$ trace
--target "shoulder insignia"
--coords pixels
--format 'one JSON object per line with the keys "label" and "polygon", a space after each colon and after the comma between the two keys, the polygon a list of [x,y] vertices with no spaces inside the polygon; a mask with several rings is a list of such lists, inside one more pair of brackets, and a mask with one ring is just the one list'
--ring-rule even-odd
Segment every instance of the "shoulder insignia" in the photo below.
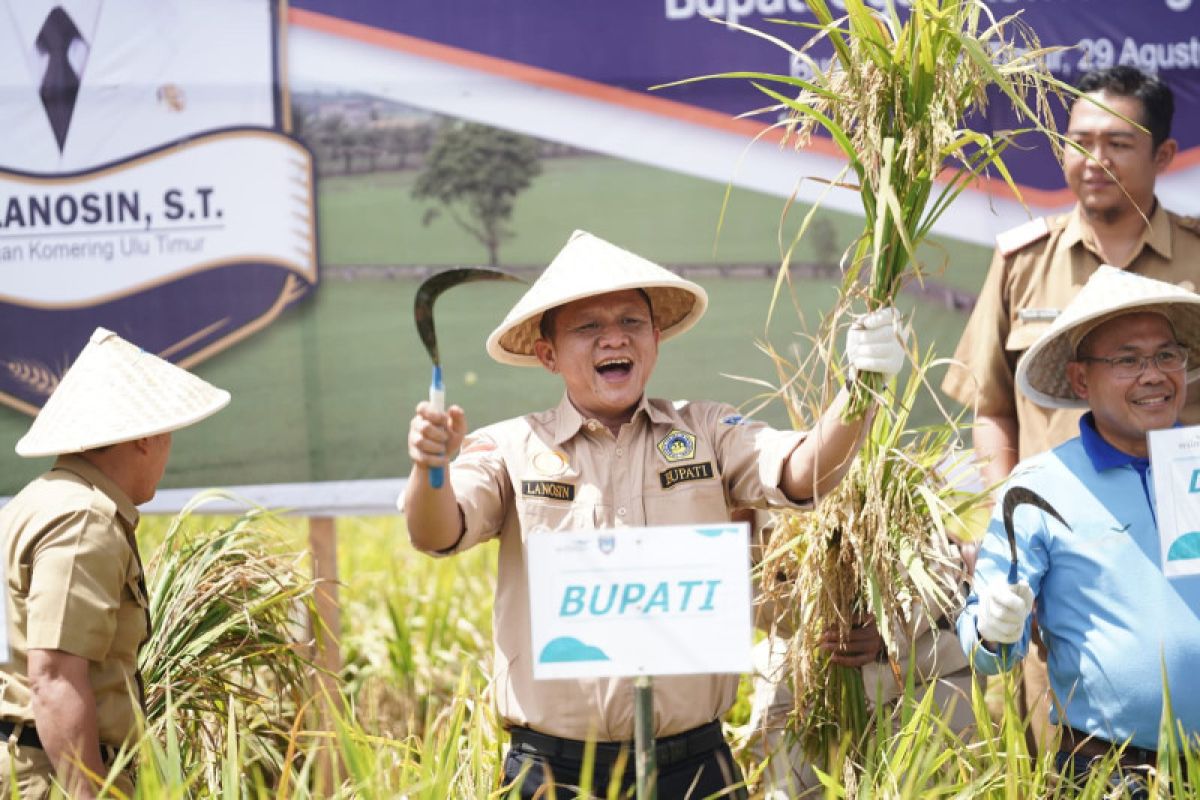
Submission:
{"label": "shoulder insignia", "polygon": [[1196,234],[1200,234],[1200,217],[1177,216],[1176,220],[1180,227],[1182,227]]}
{"label": "shoulder insignia", "polygon": [[459,451],[463,455],[474,453],[490,452],[497,449],[497,444],[489,438],[479,436],[468,438]]}
{"label": "shoulder insignia", "polygon": [[996,238],[997,249],[1003,256],[1008,256],[1048,236],[1051,231],[1046,217],[1040,217],[998,234]]}

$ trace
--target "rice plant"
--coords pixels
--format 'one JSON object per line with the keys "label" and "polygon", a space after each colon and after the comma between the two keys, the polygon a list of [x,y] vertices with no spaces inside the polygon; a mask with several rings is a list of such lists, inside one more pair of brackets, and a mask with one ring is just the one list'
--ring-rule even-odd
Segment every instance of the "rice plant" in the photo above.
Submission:
{"label": "rice plant", "polygon": [[[433,560],[408,549],[401,519],[342,519],[339,550],[347,609],[346,701],[327,729],[313,726],[313,717],[290,710],[270,726],[255,724],[254,692],[218,699],[229,679],[211,684],[210,702],[200,704],[180,679],[163,688],[144,734],[124,756],[139,767],[135,798],[149,800],[314,800],[318,798],[500,800],[515,796],[500,780],[506,738],[487,695],[488,630],[494,577],[494,550],[485,547],[451,560]],[[872,711],[872,732],[855,752],[839,743],[820,771],[821,786],[808,796],[882,798],[1099,798],[1113,795],[1108,785],[1115,759],[1104,760],[1080,788],[1069,786],[1055,774],[1051,754],[1031,755],[1025,747],[1025,721],[1017,714],[1011,684],[995,722],[979,692],[973,699],[974,732],[957,736],[931,696],[908,686],[898,702]],[[256,565],[270,553],[290,570],[304,533],[296,521],[258,516],[249,519],[173,521],[148,564],[153,586],[178,597],[207,582],[184,578],[185,569],[174,568],[179,587],[164,586],[164,567],[177,555],[197,547],[197,559],[209,565],[222,563],[213,553],[246,549]],[[1151,797],[1200,798],[1200,765],[1200,744],[1167,727],[1158,768],[1151,777]],[[762,796],[763,764],[745,751],[739,755],[754,799]],[[331,782],[318,779],[317,770],[323,748],[343,767]],[[392,685],[397,705],[372,705],[363,699],[382,685]],[[270,647],[234,648],[275,661],[293,656]],[[295,688],[301,708],[312,703],[316,690],[304,682]],[[595,797],[617,797],[611,787],[594,787]],[[277,758],[263,758],[261,734]],[[230,655],[216,654],[210,664],[229,664]],[[443,615],[455,624],[434,624],[429,615]],[[193,625],[188,635],[221,626]],[[405,659],[380,655],[407,648]],[[158,538],[151,519],[146,544]],[[412,624],[397,626],[392,620],[398,613]],[[163,649],[183,653],[182,642]],[[239,640],[208,636],[209,643]],[[256,665],[269,674],[275,663]],[[285,588],[294,577],[276,581]],[[235,528],[237,536],[219,538]]]}
{"label": "rice plant", "polygon": [[[843,260],[843,303],[860,296],[859,280],[868,277],[865,300],[869,309],[890,305],[906,279],[920,279],[924,270],[916,255],[918,247],[961,192],[984,176],[997,176],[1020,200],[1021,194],[1005,163],[1004,152],[1024,133],[1038,133],[1058,154],[1063,144],[1053,125],[1052,100],[1074,92],[1050,73],[1045,56],[1056,48],[1043,48],[1032,30],[1015,13],[998,19],[983,0],[909,0],[903,19],[891,1],[879,12],[860,0],[843,0],[844,14],[836,16],[825,0],[806,3],[817,23],[777,19],[769,21],[807,34],[805,42],[794,46],[783,36],[739,25],[729,25],[784,48],[793,62],[803,64],[811,78],[751,71],[731,72],[689,79],[678,83],[721,78],[748,81],[770,100],[770,105],[755,112],[776,117],[767,130],[780,133],[785,144],[803,150],[818,131],[831,139],[847,162],[830,186],[858,191],[864,216],[864,229]],[[860,418],[882,384],[870,373],[851,385],[855,395],[846,416]],[[1004,102],[1012,119],[1012,128],[994,131],[987,123],[989,103]],[[786,280],[791,256],[820,202],[810,210],[784,253],[779,281]],[[834,56],[825,67],[812,51],[819,45],[831,46]]]}
{"label": "rice plant", "polygon": [[208,498],[203,494],[172,522],[147,567],[152,636],[138,656],[145,689],[144,710],[149,731],[155,738],[164,733],[163,719],[171,717],[170,733],[181,761],[189,767],[176,777],[199,771],[205,783],[219,783],[221,766],[231,741],[227,720],[236,718],[243,761],[256,765],[274,782],[289,767],[284,756],[289,738],[307,701],[313,666],[306,654],[303,623],[314,584],[298,554],[286,555],[278,524],[267,512],[251,512],[213,530],[191,526],[192,511]]}

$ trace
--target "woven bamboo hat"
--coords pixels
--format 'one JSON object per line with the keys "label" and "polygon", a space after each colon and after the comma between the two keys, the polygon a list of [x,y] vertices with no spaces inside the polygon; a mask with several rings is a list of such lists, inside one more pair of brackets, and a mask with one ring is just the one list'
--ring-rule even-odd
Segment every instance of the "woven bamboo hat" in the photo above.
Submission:
{"label": "woven bamboo hat", "polygon": [[1188,351],[1189,368],[1186,379],[1190,382],[1200,376],[1200,295],[1176,285],[1148,278],[1103,264],[1091,277],[1075,297],[1027,351],[1017,365],[1016,380],[1020,390],[1039,405],[1051,408],[1086,408],[1088,403],[1074,393],[1067,378],[1066,366],[1075,356],[1078,345],[1087,334],[1109,319],[1132,313],[1150,312],[1162,314],[1171,324],[1177,339]]}
{"label": "woven bamboo hat", "polygon": [[104,328],[97,328],[16,447],[16,452],[23,457],[36,457],[78,452],[180,429],[208,417],[229,403],[229,393],[154,355],[146,352]]}
{"label": "woven bamboo hat", "polygon": [[643,289],[650,298],[654,321],[665,340],[684,332],[697,322],[706,309],[708,300],[704,289],[645,259],[589,233],[577,230],[546,269],[487,339],[487,352],[500,363],[521,366],[539,366],[533,345],[540,336],[539,325],[544,312],[580,299],[623,290]]}

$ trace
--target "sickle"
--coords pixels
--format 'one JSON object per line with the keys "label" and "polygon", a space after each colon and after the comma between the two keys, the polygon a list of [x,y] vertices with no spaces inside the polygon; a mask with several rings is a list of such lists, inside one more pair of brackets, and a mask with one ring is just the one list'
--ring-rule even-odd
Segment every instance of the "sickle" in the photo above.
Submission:
{"label": "sickle", "polygon": [[1009,583],[1014,585],[1017,581],[1018,554],[1013,519],[1016,508],[1022,505],[1033,505],[1053,517],[1069,530],[1070,527],[1056,509],[1040,495],[1028,488],[1018,486],[1007,489],[1002,504],[1002,516],[1003,524],[1010,548],[1011,560],[1009,575]]}
{"label": "sickle", "polygon": [[[434,301],[447,290],[464,283],[501,280],[523,282],[511,274],[492,268],[471,267],[446,270],[436,273],[420,284],[414,298],[414,317],[418,333],[433,363],[432,376],[429,395],[430,401],[438,411],[444,410],[444,386],[434,324],[433,311]],[[440,488],[444,480],[444,470],[440,466],[429,469],[429,484],[434,488]]]}

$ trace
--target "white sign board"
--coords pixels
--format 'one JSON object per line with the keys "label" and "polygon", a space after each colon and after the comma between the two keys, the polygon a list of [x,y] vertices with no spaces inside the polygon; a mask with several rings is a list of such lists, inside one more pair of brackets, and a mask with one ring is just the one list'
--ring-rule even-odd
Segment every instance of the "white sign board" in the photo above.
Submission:
{"label": "white sign board", "polygon": [[1152,431],[1148,434],[1163,568],[1166,577],[1200,574],[1200,425]]}
{"label": "white sign board", "polygon": [[752,635],[748,526],[742,522],[704,525],[531,533],[527,538],[534,675],[536,679],[749,672]]}

